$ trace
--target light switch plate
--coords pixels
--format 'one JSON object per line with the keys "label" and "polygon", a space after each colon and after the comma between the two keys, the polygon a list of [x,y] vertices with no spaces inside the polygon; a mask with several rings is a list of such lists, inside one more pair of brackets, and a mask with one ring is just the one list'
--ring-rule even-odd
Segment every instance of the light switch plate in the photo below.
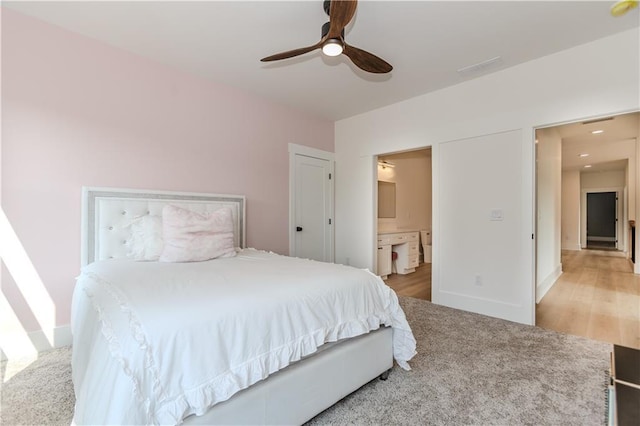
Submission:
{"label": "light switch plate", "polygon": [[490,220],[493,221],[502,221],[503,219],[503,210],[501,209],[492,209],[490,212]]}

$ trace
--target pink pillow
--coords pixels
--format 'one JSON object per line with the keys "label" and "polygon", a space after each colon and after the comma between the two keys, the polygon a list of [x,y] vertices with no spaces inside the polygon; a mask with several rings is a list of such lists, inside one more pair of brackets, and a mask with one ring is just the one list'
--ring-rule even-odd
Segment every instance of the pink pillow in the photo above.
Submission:
{"label": "pink pillow", "polygon": [[163,208],[162,216],[164,246],[159,262],[188,262],[201,261],[223,257],[232,257],[236,255],[233,236],[233,221],[231,209],[227,207],[219,209],[210,213],[200,214],[172,205],[168,205]]}

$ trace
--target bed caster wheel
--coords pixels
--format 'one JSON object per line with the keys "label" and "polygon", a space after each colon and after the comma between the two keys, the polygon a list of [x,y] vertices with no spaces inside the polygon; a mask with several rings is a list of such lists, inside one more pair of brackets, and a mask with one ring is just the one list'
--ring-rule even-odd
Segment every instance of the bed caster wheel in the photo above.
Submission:
{"label": "bed caster wheel", "polygon": [[388,370],[384,372],[379,376],[380,380],[384,380],[383,381],[387,380],[391,371],[391,369]]}

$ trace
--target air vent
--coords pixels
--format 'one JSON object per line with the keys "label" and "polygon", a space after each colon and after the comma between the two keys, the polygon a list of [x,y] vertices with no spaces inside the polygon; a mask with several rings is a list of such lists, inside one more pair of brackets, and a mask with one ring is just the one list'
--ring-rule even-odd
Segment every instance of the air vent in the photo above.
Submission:
{"label": "air vent", "polygon": [[474,73],[480,73],[485,71],[489,68],[502,64],[502,60],[501,55],[493,58],[465,67],[458,69],[457,72],[462,75],[466,75]]}
{"label": "air vent", "polygon": [[615,118],[613,117],[608,117],[606,118],[596,119],[582,122],[583,125],[598,123],[612,120]]}

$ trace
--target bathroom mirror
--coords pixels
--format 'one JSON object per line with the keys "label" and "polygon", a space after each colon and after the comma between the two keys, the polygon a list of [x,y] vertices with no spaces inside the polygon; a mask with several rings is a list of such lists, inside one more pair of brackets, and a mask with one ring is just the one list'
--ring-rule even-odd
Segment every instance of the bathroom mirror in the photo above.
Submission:
{"label": "bathroom mirror", "polygon": [[378,181],[378,218],[396,218],[396,185],[394,182]]}

